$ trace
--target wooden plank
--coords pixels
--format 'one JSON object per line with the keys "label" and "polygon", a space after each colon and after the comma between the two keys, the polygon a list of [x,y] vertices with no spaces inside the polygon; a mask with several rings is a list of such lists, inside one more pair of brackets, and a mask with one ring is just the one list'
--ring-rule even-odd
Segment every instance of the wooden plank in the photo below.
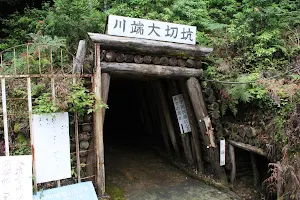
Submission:
{"label": "wooden plank", "polygon": [[158,94],[161,105],[162,110],[165,121],[168,131],[172,144],[173,147],[175,151],[175,155],[179,158],[181,157],[178,145],[177,140],[172,122],[169,108],[167,104],[167,99],[163,90],[163,86],[161,82],[160,81],[156,81],[158,82],[155,82],[155,88]]}
{"label": "wooden plank", "polygon": [[230,182],[233,187],[234,183],[234,182],[236,178],[236,166],[235,157],[235,153],[234,146],[230,144],[229,145],[229,152],[230,160],[232,165],[231,169]]}
{"label": "wooden plank", "polygon": [[192,143],[194,147],[195,151],[195,155],[197,164],[197,169],[200,173],[204,173],[204,166],[202,158],[202,152],[200,144],[200,140],[199,135],[200,135],[197,130],[197,127],[195,119],[194,113],[190,100],[188,93],[187,88],[185,84],[185,81],[180,81],[180,86],[182,94],[183,95],[186,107],[192,134]]}
{"label": "wooden plank", "polygon": [[203,47],[192,45],[183,44],[179,44],[168,42],[154,41],[143,39],[136,38],[120,37],[101,34],[95,33],[88,33],[92,41],[101,43],[101,44],[104,49],[108,49],[117,50],[123,52],[134,52],[140,54],[147,54],[152,55],[167,56],[191,58],[200,58],[208,56],[212,52],[212,48]]}
{"label": "wooden plank", "polygon": [[267,155],[264,151],[263,149],[252,146],[248,144],[243,144],[245,143],[238,142],[231,140],[227,140],[227,142],[239,148],[241,148],[247,151],[255,153],[265,157],[267,157]]}
{"label": "wooden plank", "polygon": [[[104,158],[104,154],[103,133],[103,109],[99,109],[94,112],[94,132],[96,151],[96,168],[97,172],[96,174],[97,178],[96,180],[97,192],[99,196],[103,196],[105,192],[105,177]],[[101,77],[100,56],[100,44],[96,43],[95,46],[95,66],[94,83],[94,87],[93,89],[96,99],[100,100],[101,98]]]}
{"label": "wooden plank", "polygon": [[202,77],[203,71],[202,69],[195,69],[176,67],[168,66],[156,65],[148,64],[126,63],[107,62],[103,62],[102,61],[101,66],[102,71],[107,73],[121,75],[142,76],[153,76],[166,78],[187,77]]}
{"label": "wooden plank", "polygon": [[208,115],[207,110],[205,105],[201,88],[199,81],[194,77],[188,79],[186,83],[187,85],[188,91],[194,110],[197,120],[198,121],[201,133],[200,136],[201,137],[203,141],[205,146],[203,149],[205,150],[205,154],[210,159],[208,159],[211,166],[214,172],[222,182],[226,184],[227,182],[227,178],[224,169],[221,168],[219,162],[220,161],[218,148],[214,148],[213,134],[212,130],[207,130],[207,124],[205,123],[205,119],[207,119]]}

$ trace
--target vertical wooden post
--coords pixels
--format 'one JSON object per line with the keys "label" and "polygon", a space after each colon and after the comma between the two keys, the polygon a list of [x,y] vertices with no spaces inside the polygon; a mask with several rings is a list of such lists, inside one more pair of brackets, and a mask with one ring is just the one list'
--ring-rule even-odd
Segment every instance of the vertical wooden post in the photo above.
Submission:
{"label": "vertical wooden post", "polygon": [[36,173],[35,160],[34,142],[34,137],[32,121],[32,104],[31,87],[31,78],[27,78],[27,87],[28,103],[29,121],[30,133],[31,143],[32,157],[33,175],[35,177],[34,180],[34,190],[37,191]]}
{"label": "vertical wooden post", "polygon": [[9,147],[8,130],[8,124],[7,120],[8,120],[7,114],[6,97],[5,79],[6,78],[2,78],[1,80],[2,96],[2,102],[3,118],[4,132],[5,148],[5,155],[8,156],[9,156]]}
{"label": "vertical wooden post", "polygon": [[230,182],[233,187],[234,183],[236,176],[236,168],[235,153],[234,146],[230,144],[229,145],[229,151],[230,159],[232,166],[230,178]]}
{"label": "vertical wooden post", "polygon": [[253,177],[254,187],[257,188],[258,188],[260,184],[259,181],[260,181],[259,178],[259,172],[257,166],[256,158],[254,153],[250,152],[251,163],[253,172]]}
{"label": "vertical wooden post", "polygon": [[197,163],[197,168],[200,173],[203,173],[204,171],[204,166],[203,162],[202,157],[199,134],[197,130],[197,127],[195,119],[194,112],[191,105],[190,100],[186,86],[184,81],[180,81],[180,86],[183,97],[184,98],[187,111],[192,134],[192,143],[195,150],[195,155]]}
{"label": "vertical wooden post", "polygon": [[213,148],[212,141],[211,142],[212,137],[209,133],[207,129],[207,124],[205,124],[205,120],[208,116],[208,114],[204,101],[202,92],[201,87],[198,80],[194,77],[190,77],[192,78],[189,78],[186,84],[187,84],[188,91],[192,104],[194,108],[195,114],[198,121],[201,133],[201,136],[204,142],[205,148],[205,152],[208,156],[209,158],[209,162],[215,173],[221,181],[225,184],[227,184],[227,178],[224,169],[221,168],[219,162],[219,153],[218,148],[214,147]]}
{"label": "vertical wooden post", "polygon": [[[108,100],[109,89],[110,85],[110,78],[111,78],[109,74],[105,73],[102,73],[101,82],[101,89],[102,87],[101,95],[103,103],[107,104]],[[104,125],[105,112],[105,108],[101,109],[103,110],[103,123]]]}
{"label": "vertical wooden post", "polygon": [[179,158],[181,157],[177,142],[177,140],[172,122],[169,108],[167,104],[167,100],[163,91],[163,86],[161,82],[157,81],[155,84],[156,88],[155,89],[157,90],[160,102],[162,107],[162,111],[165,119],[165,123],[166,123],[169,134],[173,147],[175,151],[175,155]]}
{"label": "vertical wooden post", "polygon": [[159,96],[158,95],[154,93],[156,86],[152,84],[149,84],[149,85],[151,89],[151,96],[154,100],[154,105],[152,106],[153,112],[155,108],[156,109],[159,119],[161,131],[165,145],[166,150],[168,155],[172,155],[171,145],[170,144],[167,127],[164,116],[162,109],[163,111],[163,109],[161,105]]}
{"label": "vertical wooden post", "polygon": [[[94,163],[96,163],[96,160],[94,152],[95,150],[96,152],[95,137],[92,137],[90,140],[90,144],[88,153],[87,158],[86,174],[87,176],[91,176],[95,175],[95,167]],[[102,73],[101,82],[102,89],[101,94],[103,103],[107,104],[109,91],[110,83],[110,75],[106,73]],[[103,113],[103,123],[104,125],[105,113],[105,109],[104,107],[102,111]],[[96,184],[93,180],[92,178],[91,181],[93,181],[94,184]]]}
{"label": "vertical wooden post", "polygon": [[[103,133],[103,109],[99,109],[94,112],[94,132],[96,151],[96,166],[97,171],[96,175],[97,177],[96,181],[97,187],[97,191],[99,196],[103,196],[105,192],[105,177],[104,158],[104,154]],[[101,100],[101,75],[100,56],[101,52],[100,51],[100,45],[99,43],[95,43],[95,61],[94,82],[94,88],[93,88],[95,96],[97,101]]]}
{"label": "vertical wooden post", "polygon": [[[194,162],[192,151],[190,143],[190,138],[189,133],[181,134],[180,129],[179,131],[179,126],[177,126],[176,130],[180,135],[182,141],[183,151],[184,149],[184,154],[188,164],[191,166]],[[168,89],[170,97],[173,106],[172,97],[174,95],[180,94],[176,86],[176,82],[173,80],[171,81],[167,81],[168,85]]]}
{"label": "vertical wooden post", "polygon": [[80,74],[83,69],[83,66],[86,54],[86,41],[84,40],[80,40],[79,43],[77,51],[75,61],[74,59],[73,69],[75,74]]}

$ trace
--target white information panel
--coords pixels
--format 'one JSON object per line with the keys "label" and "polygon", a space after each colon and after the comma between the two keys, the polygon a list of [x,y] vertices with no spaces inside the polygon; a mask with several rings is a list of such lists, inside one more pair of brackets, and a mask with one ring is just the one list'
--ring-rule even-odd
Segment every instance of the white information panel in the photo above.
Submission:
{"label": "white information panel", "polygon": [[154,40],[164,41],[178,43],[191,44],[196,45],[196,26],[190,26],[164,22],[144,19],[124,17],[122,16],[109,15],[108,22],[108,34],[110,35],[130,37],[140,38]]}
{"label": "white information panel", "polygon": [[185,103],[182,94],[180,94],[172,97],[176,113],[180,129],[182,135],[183,134],[189,132],[191,132],[191,130],[188,117],[187,112],[185,105]]}
{"label": "white information panel", "polygon": [[32,155],[26,156],[1,156],[0,159],[0,200],[28,200],[32,199]]}
{"label": "white information panel", "polygon": [[225,140],[220,140],[220,166],[224,166],[225,164]]}
{"label": "white information panel", "polygon": [[71,176],[70,145],[69,132],[69,117],[67,112],[63,113],[58,113],[37,115],[33,115],[33,123],[34,145],[35,153],[36,175],[36,179],[37,183],[41,183],[51,181],[63,179],[72,177]]}

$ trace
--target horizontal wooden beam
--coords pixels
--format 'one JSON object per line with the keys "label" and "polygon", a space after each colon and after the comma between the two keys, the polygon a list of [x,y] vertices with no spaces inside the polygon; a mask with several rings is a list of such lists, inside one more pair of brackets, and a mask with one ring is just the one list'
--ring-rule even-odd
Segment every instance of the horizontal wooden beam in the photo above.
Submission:
{"label": "horizontal wooden beam", "polygon": [[101,66],[102,72],[119,75],[125,75],[146,76],[151,76],[168,78],[185,77],[202,77],[203,71],[202,69],[195,69],[176,67],[158,65],[148,64],[125,63],[107,62],[101,62]]}
{"label": "horizontal wooden beam", "polygon": [[267,155],[264,151],[263,149],[252,146],[251,145],[239,142],[236,142],[232,140],[227,140],[228,143],[234,146],[245,150],[251,152],[258,154],[262,156],[268,157],[267,156]]}
{"label": "horizontal wooden beam", "polygon": [[101,44],[102,49],[115,50],[132,53],[141,54],[178,57],[199,59],[207,56],[212,52],[213,48],[202,47],[193,45],[181,44],[165,42],[135,38],[120,37],[101,34],[95,33],[88,33],[93,42],[97,42]]}

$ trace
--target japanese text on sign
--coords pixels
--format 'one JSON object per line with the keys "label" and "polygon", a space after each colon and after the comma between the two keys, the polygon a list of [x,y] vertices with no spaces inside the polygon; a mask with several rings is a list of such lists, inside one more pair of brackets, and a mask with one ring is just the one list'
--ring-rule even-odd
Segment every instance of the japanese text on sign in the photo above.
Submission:
{"label": "japanese text on sign", "polygon": [[58,180],[71,177],[70,145],[69,136],[69,122],[68,113],[66,112],[64,113],[47,114],[37,115],[33,115],[33,126],[34,140],[36,173],[36,177],[37,183],[41,183],[51,181]]}
{"label": "japanese text on sign", "polygon": [[225,164],[225,140],[220,140],[220,166],[224,166]]}
{"label": "japanese text on sign", "polygon": [[191,44],[196,44],[196,26],[190,26],[171,23],[162,22],[158,21],[133,18],[111,15],[109,15],[108,24],[108,34],[110,35],[141,38],[155,40],[165,41],[178,43]]}
{"label": "japanese text on sign", "polygon": [[40,196],[42,196],[42,200],[92,200],[96,200],[98,199],[93,185],[92,182],[88,181],[90,182],[86,182],[65,186],[61,187],[47,190],[40,192],[33,196],[33,200],[41,200]]}
{"label": "japanese text on sign", "polygon": [[32,199],[32,156],[28,155],[29,156],[6,156],[0,157],[0,200],[19,200]]}
{"label": "japanese text on sign", "polygon": [[172,97],[178,121],[181,133],[182,134],[189,132],[191,132],[191,130],[188,117],[187,112],[185,105],[185,103],[182,94],[180,94]]}

